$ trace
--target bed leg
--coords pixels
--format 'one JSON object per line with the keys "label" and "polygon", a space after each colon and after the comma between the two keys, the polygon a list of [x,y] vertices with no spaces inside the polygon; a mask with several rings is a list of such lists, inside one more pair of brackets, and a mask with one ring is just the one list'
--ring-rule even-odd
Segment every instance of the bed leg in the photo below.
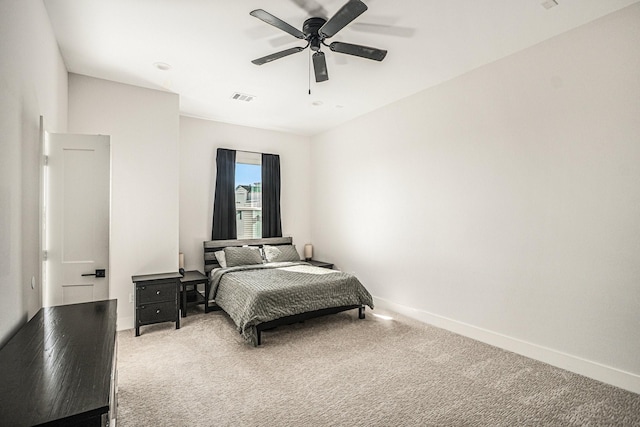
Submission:
{"label": "bed leg", "polygon": [[261,331],[258,330],[257,333],[257,342],[256,346],[260,346],[261,344]]}
{"label": "bed leg", "polygon": [[365,317],[365,306],[363,305],[362,304],[359,308],[359,319],[364,319]]}
{"label": "bed leg", "polygon": [[206,280],[208,281],[205,284],[205,299],[204,303],[205,313],[209,313],[211,311],[209,305],[209,294],[210,284],[210,280]]}

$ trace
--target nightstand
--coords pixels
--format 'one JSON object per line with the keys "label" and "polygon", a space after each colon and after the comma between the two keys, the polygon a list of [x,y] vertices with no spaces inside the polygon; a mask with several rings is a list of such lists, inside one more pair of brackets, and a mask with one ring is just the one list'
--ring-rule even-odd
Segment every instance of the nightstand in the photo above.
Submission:
{"label": "nightstand", "polygon": [[[207,288],[208,280],[207,276],[196,270],[192,270],[190,271],[185,271],[184,276],[180,279],[181,285],[181,307],[182,317],[187,317],[187,307],[190,306],[205,303],[205,293]],[[198,290],[198,285],[203,285],[202,291]]]}
{"label": "nightstand", "polygon": [[333,269],[334,264],[322,261],[315,260],[311,259],[313,260],[306,260],[305,262],[315,266],[324,268]]}
{"label": "nightstand", "polygon": [[179,300],[180,280],[182,276],[178,272],[172,273],[155,274],[132,276],[135,289],[135,336],[140,336],[140,326],[153,324],[163,322],[176,322],[176,329],[180,329]]}

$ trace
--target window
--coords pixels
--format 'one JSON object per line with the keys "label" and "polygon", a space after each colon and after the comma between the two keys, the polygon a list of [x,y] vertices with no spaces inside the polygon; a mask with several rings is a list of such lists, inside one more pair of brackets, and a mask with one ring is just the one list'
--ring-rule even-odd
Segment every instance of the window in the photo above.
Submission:
{"label": "window", "polygon": [[235,182],[236,222],[238,239],[262,238],[262,184],[261,179],[262,175],[261,158],[261,154],[237,151],[236,156]]}

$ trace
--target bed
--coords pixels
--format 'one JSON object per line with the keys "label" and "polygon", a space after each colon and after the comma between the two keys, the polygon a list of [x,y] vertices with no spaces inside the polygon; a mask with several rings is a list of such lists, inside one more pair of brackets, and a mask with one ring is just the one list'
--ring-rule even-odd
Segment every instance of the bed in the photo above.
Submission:
{"label": "bed", "polygon": [[291,237],[233,240],[204,241],[204,259],[205,271],[209,279],[205,292],[205,311],[222,310],[228,314],[245,340],[256,346],[261,345],[263,331],[280,326],[299,322],[316,317],[356,309],[360,318],[365,319],[365,306],[373,307],[373,300],[370,294],[355,276],[339,271],[314,266],[300,260]]}

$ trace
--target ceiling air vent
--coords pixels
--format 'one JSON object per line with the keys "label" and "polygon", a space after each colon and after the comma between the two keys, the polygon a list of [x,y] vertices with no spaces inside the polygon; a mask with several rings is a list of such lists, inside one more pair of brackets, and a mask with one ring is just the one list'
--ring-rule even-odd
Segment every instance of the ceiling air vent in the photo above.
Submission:
{"label": "ceiling air vent", "polygon": [[546,9],[550,9],[556,6],[558,6],[558,4],[556,0],[544,0],[546,1],[542,1],[541,5]]}
{"label": "ceiling air vent", "polygon": [[255,97],[256,96],[244,94],[236,92],[236,93],[233,94],[231,98],[235,100],[248,102],[252,101]]}

